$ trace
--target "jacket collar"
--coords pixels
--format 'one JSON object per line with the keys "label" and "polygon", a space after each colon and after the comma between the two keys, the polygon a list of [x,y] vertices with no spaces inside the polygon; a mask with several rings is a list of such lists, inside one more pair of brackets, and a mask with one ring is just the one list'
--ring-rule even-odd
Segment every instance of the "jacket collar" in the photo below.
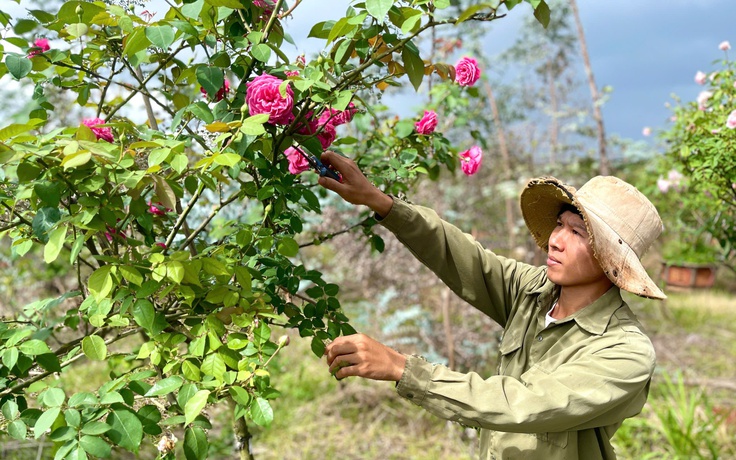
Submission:
{"label": "jacket collar", "polygon": [[[623,302],[619,288],[613,285],[609,290],[591,304],[578,311],[563,321],[574,320],[582,328],[591,334],[600,335],[606,330],[611,318],[617,309],[622,306]],[[554,300],[559,297],[560,287],[548,281],[530,292],[530,294],[539,294],[538,305],[544,311],[544,315],[550,309]]]}

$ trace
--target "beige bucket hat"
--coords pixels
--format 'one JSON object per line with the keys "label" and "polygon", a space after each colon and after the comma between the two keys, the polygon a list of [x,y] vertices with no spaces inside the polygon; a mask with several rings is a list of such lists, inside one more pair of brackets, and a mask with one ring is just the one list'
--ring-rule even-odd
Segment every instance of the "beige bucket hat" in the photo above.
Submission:
{"label": "beige bucket hat", "polygon": [[594,255],[609,279],[619,288],[642,297],[658,299],[667,299],[665,295],[647,273],[640,259],[663,230],[663,225],[655,206],[633,186],[622,180],[612,176],[598,176],[591,179],[578,190],[552,177],[543,177],[530,180],[521,194],[520,203],[523,217],[533,237],[540,248],[548,252],[548,240],[556,225],[558,215],[564,204],[571,204],[580,210],[588,230]]}

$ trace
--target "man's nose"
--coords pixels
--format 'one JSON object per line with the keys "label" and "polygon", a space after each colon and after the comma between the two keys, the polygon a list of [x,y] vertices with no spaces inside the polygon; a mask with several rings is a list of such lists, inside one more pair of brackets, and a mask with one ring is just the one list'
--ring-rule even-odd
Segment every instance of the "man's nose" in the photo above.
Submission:
{"label": "man's nose", "polygon": [[550,248],[553,248],[558,251],[562,251],[564,248],[564,240],[558,227],[551,234],[549,238],[548,244]]}

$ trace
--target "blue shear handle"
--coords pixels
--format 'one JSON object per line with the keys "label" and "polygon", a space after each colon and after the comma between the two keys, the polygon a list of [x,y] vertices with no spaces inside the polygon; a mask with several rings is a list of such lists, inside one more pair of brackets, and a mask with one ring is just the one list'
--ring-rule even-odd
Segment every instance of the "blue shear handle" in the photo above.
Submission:
{"label": "blue shear handle", "polygon": [[340,182],[341,178],[338,173],[330,169],[323,165],[319,165],[319,175],[323,177],[327,177],[336,181]]}

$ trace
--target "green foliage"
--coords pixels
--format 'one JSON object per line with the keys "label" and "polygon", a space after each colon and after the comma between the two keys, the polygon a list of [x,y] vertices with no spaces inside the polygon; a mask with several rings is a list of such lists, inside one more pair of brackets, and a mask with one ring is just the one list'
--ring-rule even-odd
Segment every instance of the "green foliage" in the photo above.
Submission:
{"label": "green foliage", "polygon": [[[271,326],[289,327],[310,340],[313,353],[321,357],[327,340],[355,332],[340,309],[339,288],[299,261],[301,247],[328,239],[330,235],[309,236],[308,215],[321,213],[321,191],[315,191],[316,174],[290,175],[284,150],[297,143],[316,155],[323,149],[314,132],[303,129],[306,119],[357,106],[352,124],[357,137],[343,135],[333,146],[352,157],[377,184],[389,193],[400,193],[422,177],[436,178],[443,167],[457,167],[456,150],[443,135],[419,136],[413,129],[413,121],[383,120],[367,102],[374,93],[409,82],[417,89],[434,71],[452,88],[451,65],[426,62],[414,40],[427,30],[459,20],[437,15],[449,2],[375,0],[352,5],[341,20],[316,23],[310,35],[324,40],[325,50],[309,62],[290,61],[282,49],[290,39],[279,15],[287,9],[281,0],[270,13],[248,1],[202,0],[174,4],[156,20],[112,4],[68,1],[56,11],[31,11],[31,17],[17,21],[2,13],[18,36],[5,38],[2,47],[21,46],[23,53],[6,52],[0,75],[34,87],[32,108],[23,121],[0,128],[0,161],[3,165],[0,199],[5,211],[1,235],[11,241],[14,257],[42,253],[44,264],[75,275],[77,287],[54,298],[39,300],[23,307],[22,321],[0,324],[0,404],[5,418],[0,430],[17,439],[46,437],[55,443],[56,458],[109,457],[114,446],[137,454],[145,437],[161,437],[166,426],[184,428],[183,452],[188,460],[208,457],[207,408],[231,399],[235,417],[266,427],[275,420],[271,401],[277,397],[268,366],[286,342],[271,340]],[[281,79],[280,94],[293,91],[293,122],[270,124],[268,114],[252,114],[245,101],[249,82],[265,73]],[[52,373],[66,373],[88,360],[107,362],[110,375],[100,387],[81,391],[53,387]],[[50,102],[57,92],[71,105],[105,119],[92,125],[58,126],[54,114],[63,109]],[[457,12],[464,22],[496,19],[490,4]],[[357,227],[377,251],[384,242],[370,230],[375,221],[368,216]],[[42,52],[30,46],[37,35],[51,38],[52,48]],[[146,122],[135,120],[134,95],[150,114]],[[544,23],[546,3],[532,0],[536,15]],[[467,96],[451,88],[455,100]]]}

